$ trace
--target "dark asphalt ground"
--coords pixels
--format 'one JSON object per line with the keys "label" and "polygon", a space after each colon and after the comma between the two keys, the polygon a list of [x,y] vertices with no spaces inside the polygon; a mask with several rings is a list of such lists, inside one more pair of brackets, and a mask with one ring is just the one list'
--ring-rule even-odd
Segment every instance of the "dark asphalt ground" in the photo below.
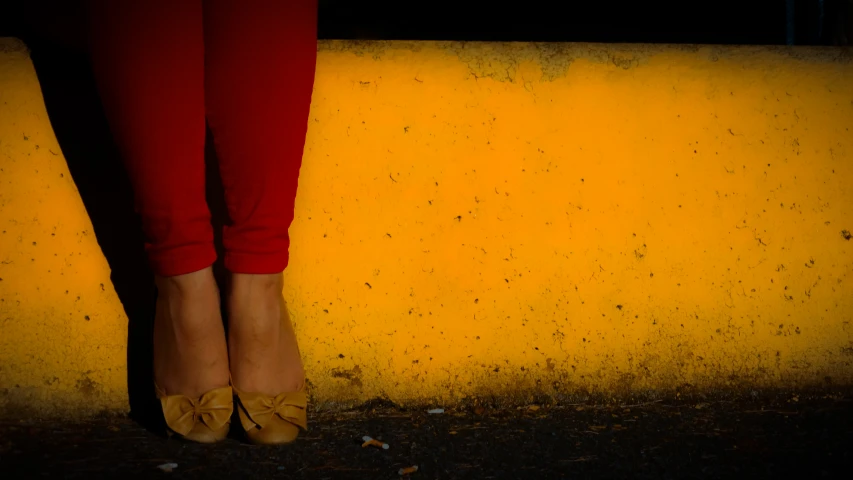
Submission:
{"label": "dark asphalt ground", "polygon": [[[407,410],[385,405],[366,406],[352,411],[310,412],[310,431],[296,443],[285,447],[259,447],[246,444],[237,437],[213,446],[191,444],[152,433],[127,418],[102,418],[74,424],[50,424],[35,422],[6,422],[0,425],[0,478],[207,478],[380,479],[401,478],[398,469],[415,465],[420,468],[410,479],[666,478],[853,478],[853,397],[848,393],[797,394],[779,393],[737,399],[662,400],[631,405],[540,405],[508,408],[472,407],[428,415],[425,409]],[[389,450],[360,445],[365,434],[390,444]],[[162,472],[157,466],[172,462],[178,465],[171,473]]]}

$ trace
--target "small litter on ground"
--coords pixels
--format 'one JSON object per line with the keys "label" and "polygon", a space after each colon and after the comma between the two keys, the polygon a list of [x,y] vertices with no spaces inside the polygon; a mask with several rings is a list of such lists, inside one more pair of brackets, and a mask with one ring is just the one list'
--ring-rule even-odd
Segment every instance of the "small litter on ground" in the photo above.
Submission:
{"label": "small litter on ground", "polygon": [[411,474],[417,472],[419,466],[415,465],[413,466],[399,469],[398,474],[401,475],[406,475]]}
{"label": "small litter on ground", "polygon": [[440,414],[444,413],[444,409],[442,408],[434,408],[436,409],[431,409],[426,413],[433,414]]}
{"label": "small litter on ground", "polygon": [[166,463],[158,466],[157,468],[163,471],[168,473],[173,471],[173,469],[177,468],[179,464],[175,463]]}
{"label": "small litter on ground", "polygon": [[363,442],[362,447],[372,446],[376,446],[386,450],[387,450],[391,447],[387,444],[374,439],[369,436],[364,436],[363,438],[364,444]]}

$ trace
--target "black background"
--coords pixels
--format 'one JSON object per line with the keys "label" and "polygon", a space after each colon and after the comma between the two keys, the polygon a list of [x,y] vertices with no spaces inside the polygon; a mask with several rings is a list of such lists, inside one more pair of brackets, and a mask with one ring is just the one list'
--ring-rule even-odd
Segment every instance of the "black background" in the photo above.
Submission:
{"label": "black background", "polygon": [[[319,38],[324,39],[399,39],[422,40],[609,42],[634,43],[787,44],[787,0],[647,1],[552,1],[530,0],[525,1],[443,0],[424,1],[380,0],[319,0]],[[0,6],[0,36],[18,36],[29,44],[48,42],[72,49],[82,49],[84,44],[83,0],[20,0]],[[836,19],[850,8],[850,0],[823,0],[823,15],[821,19],[820,0],[794,0],[794,45],[832,45]]]}

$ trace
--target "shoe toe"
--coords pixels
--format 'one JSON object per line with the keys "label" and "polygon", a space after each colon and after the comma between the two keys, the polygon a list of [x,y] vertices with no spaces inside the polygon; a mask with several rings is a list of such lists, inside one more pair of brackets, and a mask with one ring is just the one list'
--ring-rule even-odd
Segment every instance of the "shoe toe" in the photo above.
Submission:
{"label": "shoe toe", "polygon": [[193,442],[210,444],[211,443],[216,443],[226,438],[229,430],[229,425],[227,424],[223,427],[217,430],[213,430],[203,423],[199,421],[184,438]]}
{"label": "shoe toe", "polygon": [[267,425],[262,428],[255,428],[246,432],[249,439],[252,443],[262,445],[273,445],[286,444],[295,441],[299,434],[299,427],[287,421],[275,416]]}

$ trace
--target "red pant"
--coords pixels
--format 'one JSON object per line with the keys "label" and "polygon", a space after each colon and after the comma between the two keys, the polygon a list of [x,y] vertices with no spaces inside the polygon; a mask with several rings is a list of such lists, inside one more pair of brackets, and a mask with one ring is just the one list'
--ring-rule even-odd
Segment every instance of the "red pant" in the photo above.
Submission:
{"label": "red pant", "polygon": [[212,130],[231,223],[224,228],[225,267],[235,273],[278,273],[288,264],[289,233],[309,114],[317,50],[317,0],[91,0],[89,6],[91,60],[103,105],[133,184],[137,212],[141,215],[147,240],[146,249],[155,274],[169,276],[190,273],[210,266],[216,259],[210,215],[205,196],[205,119]]}

